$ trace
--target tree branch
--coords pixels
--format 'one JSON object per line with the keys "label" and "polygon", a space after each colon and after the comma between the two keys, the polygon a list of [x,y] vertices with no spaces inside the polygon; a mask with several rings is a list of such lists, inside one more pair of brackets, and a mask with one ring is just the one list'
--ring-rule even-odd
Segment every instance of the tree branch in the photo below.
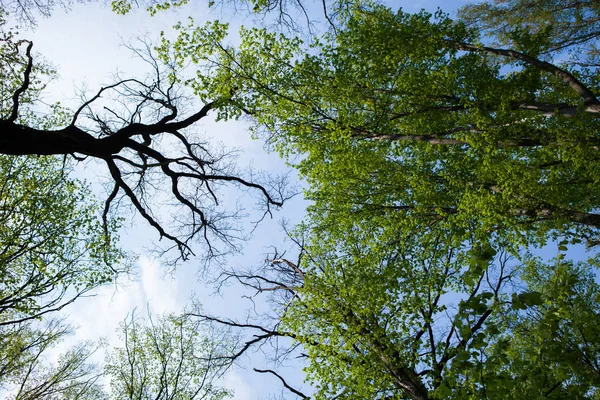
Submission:
{"label": "tree branch", "polygon": [[[16,121],[18,117],[19,101],[20,95],[24,93],[28,89],[30,82],[30,77],[33,67],[33,58],[31,52],[33,45],[33,41],[21,41],[27,43],[28,43],[26,50],[27,64],[25,70],[23,74],[23,82],[21,86],[14,92],[12,99],[13,101],[13,105],[11,113],[7,120],[10,122]],[[16,45],[18,46],[21,42]]]}
{"label": "tree branch", "polygon": [[501,56],[524,62],[539,69],[550,73],[560,78],[566,83],[583,98],[585,105],[589,108],[591,112],[600,113],[600,102],[594,93],[585,85],[581,82],[573,75],[567,71],[560,68],[552,64],[535,58],[514,50],[499,49],[483,46],[478,46],[466,43],[458,42],[447,40],[447,42],[452,44],[456,49],[471,52],[484,52]]}
{"label": "tree branch", "polygon": [[304,394],[290,386],[285,380],[285,379],[274,371],[270,370],[269,369],[265,370],[254,368],[253,369],[253,370],[259,373],[269,373],[277,377],[282,383],[286,389],[287,389],[298,396],[303,399],[309,399],[309,397]]}

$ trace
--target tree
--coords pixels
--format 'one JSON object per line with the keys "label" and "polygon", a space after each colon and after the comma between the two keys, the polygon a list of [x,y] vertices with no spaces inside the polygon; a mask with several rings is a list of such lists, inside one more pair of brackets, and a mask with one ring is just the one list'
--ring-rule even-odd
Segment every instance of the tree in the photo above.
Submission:
{"label": "tree", "polygon": [[[178,316],[172,314],[156,317],[149,312],[146,321],[132,313],[120,326],[119,330],[121,342],[110,346],[103,369],[90,360],[102,345],[86,341],[70,347],[53,362],[49,356],[74,330],[62,320],[54,319],[41,324],[35,324],[30,321],[12,326],[11,332],[3,332],[0,342],[3,346],[0,355],[0,387],[11,400],[55,399],[159,399],[222,399],[229,395],[228,391],[218,386],[216,381],[224,372],[223,365],[217,362],[221,346],[227,346],[227,338],[209,334],[201,325],[186,315]],[[109,384],[111,389],[110,394],[105,390]]]}
{"label": "tree", "polygon": [[234,118],[248,114],[255,121],[254,132],[290,159],[301,153],[296,165],[311,186],[306,196],[315,201],[314,214],[326,224],[346,230],[345,221],[359,218],[403,221],[411,229],[443,220],[458,228],[457,243],[474,234],[484,241],[491,231],[502,230],[521,244],[545,242],[549,235],[563,235],[594,244],[599,224],[597,197],[598,104],[595,70],[570,69],[538,58],[546,38],[531,39],[525,48],[507,50],[479,45],[479,33],[439,12],[434,16],[425,12],[414,14],[396,12],[379,5],[357,6],[335,33],[330,33],[315,42],[307,54],[300,39],[270,33],[263,29],[242,29],[242,43],[237,50],[224,44],[226,26],[213,23],[203,27],[179,26],[181,33],[176,42],[163,41],[163,54],[174,45],[180,63],[188,59],[210,67],[211,74],[201,74],[190,84],[205,101],[234,93],[220,105],[220,118]]}
{"label": "tree", "polygon": [[[220,208],[219,189],[226,186],[239,187],[257,194],[260,209],[267,215],[272,207],[281,205],[285,197],[283,179],[265,180],[264,186],[255,182],[255,175],[252,171],[242,174],[233,167],[226,152],[211,151],[208,144],[201,141],[190,129],[207,115],[221,100],[208,103],[188,115],[182,115],[181,109],[186,95],[176,75],[176,66],[171,62],[162,62],[153,57],[150,43],[141,43],[142,49],[131,49],[148,63],[151,72],[147,79],[141,77],[126,79],[118,77],[115,83],[102,88],[93,96],[83,99],[80,107],[72,112],[59,105],[52,106],[53,115],[62,118],[29,118],[40,107],[39,96],[51,70],[34,62],[33,43],[17,38],[12,30],[5,29],[2,44],[3,73],[5,80],[2,96],[2,114],[0,118],[0,153],[8,155],[62,156],[82,162],[88,159],[97,161],[107,169],[111,186],[104,201],[103,217],[105,222],[111,210],[126,199],[137,213],[178,251],[179,257],[185,259],[192,253],[191,243],[195,238],[207,245],[206,257],[217,256],[237,247],[236,240],[240,235],[233,221],[240,211]],[[169,204],[174,214],[167,216],[157,210],[157,205]],[[162,191],[162,187],[169,187],[170,191]]]}
{"label": "tree", "polygon": [[117,245],[118,220],[106,220],[104,228],[99,216],[99,206],[94,203],[88,189],[80,182],[68,177],[69,167],[56,158],[14,157],[0,156],[0,163],[0,285],[0,332],[6,327],[27,321],[40,319],[58,311],[95,288],[113,281],[121,273],[127,273],[130,261]]}
{"label": "tree", "polygon": [[[204,101],[233,93],[220,107],[220,118],[252,117],[255,133],[294,163],[310,185],[307,195],[313,201],[306,224],[308,234],[299,263],[279,258],[258,271],[228,271],[223,279],[236,279],[257,293],[283,293],[276,320],[238,321],[203,314],[199,317],[246,332],[247,340],[229,356],[232,361],[254,346],[282,338],[292,339],[300,356],[307,360],[306,374],[317,389],[316,398],[378,398],[385,399],[574,397],[594,398],[598,390],[595,330],[593,322],[598,308],[592,271],[597,261],[575,264],[561,258],[571,242],[597,245],[598,110],[596,70],[559,64],[550,57],[561,55],[548,35],[527,34],[511,49],[484,46],[479,32],[443,14],[394,12],[376,3],[354,7],[340,26],[307,46],[299,39],[258,29],[242,29],[240,47],[226,46],[226,25],[182,26],[177,41],[163,40],[162,54],[175,47],[178,62],[195,61],[211,74],[200,74],[189,84]],[[557,239],[561,256],[554,260],[535,259],[527,253],[531,246],[544,246]],[[530,370],[544,372],[531,378]]]}
{"label": "tree", "polygon": [[[578,263],[561,260],[553,264],[530,262],[524,268],[524,278],[536,293],[543,293],[538,306],[527,309],[527,314],[515,317],[508,325],[507,333],[502,340],[487,353],[491,355],[489,360],[487,373],[480,376],[483,381],[494,384],[495,377],[514,378],[513,382],[502,391],[498,391],[498,397],[508,394],[507,398],[522,398],[525,393],[536,393],[539,397],[584,399],[597,398],[599,390],[600,376],[597,334],[599,327],[596,319],[599,311],[598,282],[595,276],[598,266],[597,257],[586,262]],[[525,303],[518,306],[525,309]]]}
{"label": "tree", "polygon": [[230,392],[217,386],[215,381],[224,371],[215,361],[218,357],[218,350],[220,343],[216,342],[217,337],[210,337],[200,324],[186,315],[178,316],[170,314],[153,319],[149,312],[145,324],[133,313],[120,325],[120,332],[122,347],[114,347],[106,357],[105,375],[110,381],[111,399],[154,399],[158,400],[169,399],[212,399],[217,400],[225,398]]}
{"label": "tree", "polygon": [[52,366],[46,362],[46,356],[73,330],[59,317],[60,311],[80,297],[90,294],[94,289],[111,282],[128,271],[130,258],[117,246],[119,221],[107,218],[104,225],[100,219],[99,205],[94,202],[89,190],[82,182],[69,177],[69,165],[56,157],[41,158],[0,156],[0,272],[0,388],[9,388],[14,400],[53,398],[76,399],[81,392],[90,393],[97,388],[95,384],[98,376],[87,362],[95,347],[89,343],[82,343],[61,356],[56,365]]}
{"label": "tree", "polygon": [[49,353],[54,350],[68,336],[73,334],[73,329],[62,320],[55,318],[46,318],[45,322],[37,323],[30,321],[12,325],[8,328],[3,328],[2,333],[0,359],[0,386],[5,392],[6,398],[13,400],[55,399],[57,398],[66,399],[95,398],[101,391],[98,380],[100,376],[95,365],[89,362],[91,355],[97,350],[97,346],[90,342],[79,343],[60,355],[55,363],[48,360]]}
{"label": "tree", "polygon": [[[375,232],[357,230],[335,239],[325,234],[314,234],[302,248],[298,263],[282,258],[272,259],[258,270],[226,272],[223,279],[239,281],[256,295],[270,296],[280,303],[276,320],[235,321],[208,315],[198,315],[202,319],[237,329],[248,338],[228,355],[232,361],[259,345],[263,349],[267,342],[277,345],[276,354],[304,357],[307,379],[317,391],[309,398],[430,399],[596,398],[600,387],[599,351],[597,315],[600,311],[594,272],[597,267],[597,258],[578,263],[557,259],[547,262],[527,254],[515,258],[501,248],[482,248],[473,243],[464,243],[462,250],[447,245],[441,232],[407,235],[393,242]],[[302,398],[309,397],[286,383],[275,371],[255,368],[259,372],[276,374],[293,393]],[[280,339],[293,340],[291,345]]]}
{"label": "tree", "polygon": [[600,6],[594,0],[578,1],[574,0],[559,1],[519,0],[501,1],[493,1],[470,4],[460,9],[458,14],[460,19],[493,37],[501,44],[514,48],[519,46],[531,36],[541,36],[547,39],[545,52],[550,53],[559,51],[574,50],[571,55],[576,62],[598,66],[596,44],[599,34],[599,20]]}

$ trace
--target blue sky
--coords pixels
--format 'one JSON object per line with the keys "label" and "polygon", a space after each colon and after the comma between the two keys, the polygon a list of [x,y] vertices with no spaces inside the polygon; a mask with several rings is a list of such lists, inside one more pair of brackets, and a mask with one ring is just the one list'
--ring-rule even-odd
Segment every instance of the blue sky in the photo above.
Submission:
{"label": "blue sky", "polygon": [[[157,37],[161,30],[169,32],[174,24],[190,15],[198,22],[214,18],[230,21],[233,26],[252,24],[252,19],[240,15],[229,16],[208,10],[202,0],[193,0],[191,4],[175,11],[164,12],[152,17],[142,10],[123,16],[114,14],[107,5],[96,3],[76,4],[68,14],[59,9],[48,19],[39,19],[37,30],[23,35],[34,40],[34,49],[55,65],[60,77],[49,85],[45,100],[49,102],[60,100],[65,105],[75,107],[81,103],[75,93],[82,88],[94,93],[101,86],[112,82],[111,77],[117,69],[124,76],[135,76],[144,66],[121,44],[140,36]],[[115,328],[134,308],[145,309],[148,303],[154,312],[180,312],[193,294],[202,302],[208,312],[229,317],[242,317],[251,305],[239,290],[230,288],[215,296],[211,286],[198,281],[198,261],[192,261],[181,265],[173,275],[164,276],[164,267],[145,250],[157,234],[142,221],[136,219],[123,232],[123,246],[139,254],[137,279],[99,290],[95,297],[79,301],[67,310],[73,323],[79,327],[72,342],[106,337],[109,342],[116,340]],[[207,120],[197,127],[209,137],[229,148],[241,149],[238,165],[243,166],[252,164],[255,169],[279,173],[289,170],[277,155],[265,152],[262,143],[251,139],[243,122],[217,123]],[[292,224],[301,221],[306,203],[299,196],[287,203],[281,211],[275,213],[272,220],[265,220],[254,233],[252,240],[245,245],[242,254],[229,259],[227,264],[237,266],[258,263],[264,260],[271,245],[285,246],[279,223],[284,218]],[[250,371],[255,362],[265,363],[259,353],[255,359],[246,361],[245,365],[230,372],[224,379],[224,384],[236,391],[234,399],[245,400],[264,398],[268,392],[278,393],[281,387],[275,379]],[[402,1],[388,2],[391,7],[401,7],[407,11],[418,11],[421,7],[434,12],[438,6],[451,13],[464,1],[423,0],[415,2]],[[93,183],[98,181],[98,172],[93,166],[79,172],[80,176]],[[289,370],[284,373],[297,384],[301,384],[302,374]],[[101,194],[101,187],[93,186]]]}

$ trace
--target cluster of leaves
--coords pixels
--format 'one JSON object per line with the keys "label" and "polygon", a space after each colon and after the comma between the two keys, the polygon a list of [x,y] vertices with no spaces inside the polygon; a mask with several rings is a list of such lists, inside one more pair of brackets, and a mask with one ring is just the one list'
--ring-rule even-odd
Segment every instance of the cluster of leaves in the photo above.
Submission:
{"label": "cluster of leaves", "polygon": [[[340,30],[314,43],[312,52],[305,54],[300,40],[258,29],[242,29],[242,43],[237,50],[223,45],[225,27],[215,22],[202,27],[180,26],[181,34],[174,44],[164,39],[162,49],[175,48],[181,60],[190,59],[201,64],[197,79],[189,83],[204,100],[232,93],[231,99],[219,109],[221,118],[233,118],[249,113],[255,120],[254,132],[286,156],[303,154],[296,166],[312,186],[306,196],[315,202],[315,216],[332,215],[329,223],[340,227],[340,221],[376,215],[399,219],[403,214],[425,223],[446,218],[468,235],[477,235],[483,240],[490,231],[504,229],[518,244],[544,243],[552,233],[595,241],[598,219],[591,212],[598,207],[594,190],[598,183],[596,100],[581,95],[581,89],[591,93],[597,87],[594,73],[575,75],[523,53],[505,55],[498,50],[475,45],[479,39],[475,32],[443,15],[395,13],[378,5],[368,9],[358,9]],[[566,84],[572,78],[578,83]]]}
{"label": "cluster of leaves", "polygon": [[597,260],[576,264],[555,260],[549,263],[529,256],[523,264],[503,251],[496,255],[490,250],[471,250],[470,255],[459,249],[448,249],[440,237],[418,238],[403,237],[394,245],[383,245],[376,236],[367,237],[356,233],[341,242],[324,244],[327,240],[321,236],[319,246],[306,246],[303,286],[295,289],[296,296],[283,315],[281,332],[293,332],[308,357],[307,378],[317,388],[316,399],[338,398],[489,399],[514,399],[539,396],[547,398],[595,398],[599,388],[600,345],[597,320],[600,305],[594,271],[597,267]]}
{"label": "cluster of leaves", "polygon": [[[483,45],[487,31],[450,18],[442,12],[410,14],[365,2],[349,7],[337,28],[310,43],[261,28],[242,29],[240,46],[227,46],[227,26],[220,23],[177,25],[180,35],[174,42],[164,38],[159,51],[164,55],[173,53],[180,66],[191,60],[200,68],[195,78],[187,82],[203,100],[226,99],[217,105],[220,119],[252,117],[254,135],[264,140],[296,166],[309,185],[306,195],[311,201],[301,262],[285,273],[280,267],[258,273],[232,273],[244,284],[260,293],[282,292],[281,324],[269,329],[241,324],[235,326],[262,332],[254,338],[290,337],[302,344],[308,361],[306,370],[318,398],[548,398],[594,398],[598,389],[597,292],[594,271],[598,261],[571,263],[561,254],[555,261],[529,256],[530,249],[560,240],[560,253],[584,241],[590,247],[597,245],[600,223],[597,189],[599,172],[598,140],[600,104],[596,69],[557,62],[564,47],[580,51],[578,35],[593,31],[598,12],[589,1],[552,17],[569,24],[575,11],[585,16],[585,29],[561,32],[573,39],[563,46],[550,29],[521,13],[529,25],[508,20],[510,50]],[[543,8],[554,2],[514,2],[539,4]]]}
{"label": "cluster of leaves", "polygon": [[109,221],[105,230],[99,216],[99,209],[88,189],[80,182],[68,177],[69,169],[57,158],[12,157],[2,156],[0,160],[0,172],[3,178],[0,185],[0,323],[5,326],[9,321],[32,319],[59,309],[87,291],[112,281],[118,273],[127,270],[129,261],[118,246],[118,219]]}

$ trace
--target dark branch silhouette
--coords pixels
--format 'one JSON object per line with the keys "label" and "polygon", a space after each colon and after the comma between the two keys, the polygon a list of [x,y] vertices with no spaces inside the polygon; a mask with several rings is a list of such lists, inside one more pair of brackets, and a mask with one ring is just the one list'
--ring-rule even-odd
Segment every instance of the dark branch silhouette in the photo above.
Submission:
{"label": "dark branch silhouette", "polygon": [[298,396],[303,399],[308,399],[309,397],[304,394],[296,389],[289,385],[283,377],[274,371],[269,369],[265,370],[254,368],[253,369],[254,371],[260,373],[268,373],[273,375],[277,377],[282,383],[286,389],[287,389]]}
{"label": "dark branch silhouette", "polygon": [[[115,83],[103,87],[90,99],[82,98],[81,106],[73,112],[70,121],[66,126],[49,129],[30,123],[22,116],[29,105],[21,99],[28,91],[36,67],[31,51],[33,42],[12,42],[14,54],[19,54],[23,43],[27,43],[25,58],[21,57],[20,65],[25,65],[18,86],[12,96],[12,106],[0,116],[0,154],[15,155],[62,155],[79,160],[93,159],[100,162],[108,170],[112,183],[104,203],[103,220],[125,199],[162,237],[174,244],[163,250],[178,249],[178,259],[184,259],[193,254],[191,243],[194,238],[206,244],[208,258],[220,255],[235,248],[239,234],[230,219],[240,216],[240,210],[227,211],[221,203],[219,190],[231,187],[250,192],[260,199],[259,210],[269,216],[273,207],[281,206],[286,196],[284,192],[285,179],[262,179],[263,183],[257,183],[252,172],[242,174],[234,168],[230,160],[232,153],[214,151],[191,130],[226,98],[209,102],[190,114],[183,113],[186,97],[176,75],[177,69],[174,62],[156,59],[149,43],[142,42],[143,49],[130,48],[150,66],[151,74],[145,79],[127,79],[117,76]],[[170,222],[161,212],[158,205],[169,204],[174,214]]]}

